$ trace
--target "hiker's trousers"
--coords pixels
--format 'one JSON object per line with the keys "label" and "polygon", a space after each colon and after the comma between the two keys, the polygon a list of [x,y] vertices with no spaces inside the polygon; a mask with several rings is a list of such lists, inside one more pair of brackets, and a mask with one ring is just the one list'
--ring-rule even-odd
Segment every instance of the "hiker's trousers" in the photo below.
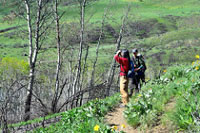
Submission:
{"label": "hiker's trousers", "polygon": [[122,103],[125,105],[129,102],[128,89],[128,84],[129,80],[127,76],[120,76],[120,91],[122,99]]}

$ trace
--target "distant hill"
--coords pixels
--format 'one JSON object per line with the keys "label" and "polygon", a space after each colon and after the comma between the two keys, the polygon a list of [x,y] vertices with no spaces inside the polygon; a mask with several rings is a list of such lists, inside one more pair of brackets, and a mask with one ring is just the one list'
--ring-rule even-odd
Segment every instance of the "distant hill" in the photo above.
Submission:
{"label": "distant hill", "polygon": [[[113,56],[114,50],[113,48],[117,38],[121,22],[121,19],[128,4],[131,4],[131,9],[126,26],[125,33],[122,43],[123,43],[122,48],[128,48],[130,49],[135,47],[139,48],[142,53],[145,57],[148,65],[148,72],[149,78],[159,74],[159,71],[175,63],[191,63],[194,56],[200,49],[199,40],[200,30],[199,26],[200,14],[200,0],[125,0],[111,0],[110,5],[109,4],[109,0],[96,0],[94,1],[89,1],[86,8],[86,35],[92,47],[98,38],[98,33],[101,19],[104,13],[104,9],[109,5],[109,11],[104,33],[103,44],[102,48],[110,51],[104,59],[104,55],[100,55],[101,58],[106,60]],[[23,55],[26,55],[27,50],[19,49],[22,47],[26,46],[27,42],[26,36],[23,40],[19,35],[15,34],[17,30],[13,30],[4,33],[0,33],[0,46],[2,47],[0,57],[13,56],[17,56],[24,59]],[[60,3],[59,11],[65,13],[61,20],[61,22],[68,30],[74,33],[73,37],[69,38],[70,43],[78,43],[76,37],[79,34],[78,29],[74,30],[72,25],[79,25],[79,12],[78,3],[70,0]],[[15,11],[18,11],[17,2],[10,0],[5,3],[0,5],[0,30],[26,24],[23,19],[19,19],[15,14]],[[48,42],[52,42],[54,40],[49,40]],[[78,28],[80,26],[74,26]]]}

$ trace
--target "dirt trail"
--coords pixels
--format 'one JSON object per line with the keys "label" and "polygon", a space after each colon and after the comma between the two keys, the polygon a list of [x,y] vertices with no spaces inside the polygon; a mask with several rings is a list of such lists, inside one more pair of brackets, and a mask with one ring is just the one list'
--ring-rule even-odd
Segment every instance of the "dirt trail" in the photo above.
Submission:
{"label": "dirt trail", "polygon": [[[108,122],[108,125],[112,127],[113,126],[117,126],[117,130],[119,131],[123,131],[122,130],[127,133],[138,133],[137,129],[135,129],[127,124],[127,123],[124,117],[123,116],[123,111],[126,109],[124,108],[117,107],[114,111],[107,114],[105,118],[106,122],[107,124]],[[125,127],[123,129],[122,126],[124,123]]]}
{"label": "dirt trail", "polygon": [[[165,121],[165,122],[164,126],[163,123],[161,121],[162,117],[166,114],[164,113],[163,115],[159,116],[158,115],[158,120],[154,126],[150,128],[143,131],[141,131],[138,129],[136,129],[127,124],[127,123],[124,117],[123,116],[123,111],[126,109],[124,108],[117,107],[114,111],[107,114],[105,118],[106,123],[111,127],[116,126],[118,127],[117,130],[120,131],[122,130],[127,133],[138,133],[142,132],[147,133],[168,133],[173,132],[173,130],[172,123],[169,121]],[[175,105],[175,99],[171,99],[166,105],[165,108],[165,112],[167,112],[173,109]],[[121,125],[125,124],[125,128],[122,129]]]}

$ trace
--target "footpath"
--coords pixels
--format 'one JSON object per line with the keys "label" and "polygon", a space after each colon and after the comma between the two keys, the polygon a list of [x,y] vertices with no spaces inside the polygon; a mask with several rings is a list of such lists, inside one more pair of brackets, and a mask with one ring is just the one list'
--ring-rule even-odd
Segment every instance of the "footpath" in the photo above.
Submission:
{"label": "footpath", "polygon": [[158,116],[156,124],[153,127],[149,128],[140,130],[142,129],[138,128],[140,127],[134,128],[127,124],[126,120],[123,115],[125,108],[116,107],[113,111],[109,113],[105,116],[105,120],[107,124],[111,127],[115,128],[118,131],[123,131],[127,133],[168,133],[173,132],[173,128],[174,130],[172,123],[168,120],[167,119],[164,123],[166,124],[163,124],[162,119],[162,117],[165,117],[166,113],[174,109],[175,103],[175,99],[172,98],[166,105],[165,108],[165,112],[159,116]]}

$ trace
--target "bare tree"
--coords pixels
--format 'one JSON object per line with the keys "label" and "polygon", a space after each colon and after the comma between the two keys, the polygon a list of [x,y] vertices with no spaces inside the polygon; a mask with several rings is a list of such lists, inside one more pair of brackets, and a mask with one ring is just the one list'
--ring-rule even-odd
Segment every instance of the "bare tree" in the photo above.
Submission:
{"label": "bare tree", "polygon": [[[79,89],[78,85],[79,85],[81,70],[82,57],[83,43],[84,28],[84,24],[85,12],[86,0],[81,0],[79,1],[81,9],[80,14],[81,19],[80,20],[81,25],[80,38],[80,44],[78,60],[78,64],[75,77],[73,85],[73,93],[72,93],[73,95],[76,94],[76,91],[78,87]],[[72,105],[73,107],[73,104]]]}
{"label": "bare tree", "polygon": [[59,99],[62,94],[66,81],[65,82],[63,86],[59,92],[60,86],[60,78],[59,80],[61,65],[61,48],[60,33],[60,28],[59,24],[60,26],[59,21],[60,19],[58,13],[58,0],[55,0],[54,9],[55,7],[54,11],[55,17],[56,28],[57,40],[57,60],[56,75],[55,91],[55,92],[52,102],[52,109],[51,109],[53,113],[54,111],[54,114],[57,110],[57,104]]}
{"label": "bare tree", "polygon": [[[19,80],[14,80],[9,86],[6,81],[3,86],[1,83],[2,87],[6,90],[1,90],[0,93],[0,126],[2,130],[3,133],[7,133],[10,132],[8,126],[8,125],[11,120],[11,115],[8,115],[12,112],[18,113],[17,112],[16,110],[15,112],[15,108],[13,108],[17,103],[19,98],[18,93],[21,93],[21,90],[27,85],[22,85],[17,81]],[[13,119],[14,121],[14,118]]]}
{"label": "bare tree", "polygon": [[[128,16],[130,9],[130,4],[129,4],[124,16],[123,17],[121,26],[119,34],[116,45],[116,48],[115,53],[118,49],[119,50],[121,42],[124,32],[125,22]],[[105,96],[109,96],[110,89],[112,84],[115,72],[115,67],[114,67],[116,63],[116,62],[113,58],[113,61],[112,61],[110,69],[108,74],[107,85],[107,89],[105,95]]]}
{"label": "bare tree", "polygon": [[[101,27],[98,40],[96,48],[96,56],[94,60],[92,68],[91,77],[89,83],[89,87],[92,88],[94,87],[95,71],[96,69],[97,60],[98,62],[99,50],[100,46],[102,37],[104,32],[104,28],[105,22],[107,16],[109,5],[110,7],[111,0],[110,0],[108,5],[105,9],[104,14],[102,18],[101,25]],[[93,95],[92,90],[91,88],[91,91],[89,93],[89,99],[91,99],[92,95]]]}
{"label": "bare tree", "polygon": [[[91,75],[90,84],[89,82],[90,86],[91,87],[92,87],[94,82],[94,77],[97,61],[98,61],[99,49],[101,42],[101,41],[103,34],[104,30],[105,20],[107,16],[108,10],[109,7],[107,7],[104,12],[104,14],[102,18],[101,27],[101,28],[98,40],[96,48],[96,55],[93,65]],[[111,3],[111,0],[110,1]]]}
{"label": "bare tree", "polygon": [[30,5],[28,0],[25,0],[25,2],[27,13],[27,20],[29,35],[29,63],[30,67],[29,78],[28,91],[27,98],[25,104],[25,115],[24,120],[29,120],[30,118],[30,113],[32,94],[33,89],[34,73],[35,68],[34,64],[35,65],[33,61],[34,61],[33,58],[33,44],[32,25],[30,13]]}
{"label": "bare tree", "polygon": [[[49,1],[47,0],[37,0],[36,3],[37,8],[36,12],[37,12],[36,16],[35,29],[33,29],[33,24],[31,16],[31,0],[25,0],[26,11],[28,32],[29,34],[29,64],[30,68],[29,75],[28,87],[27,96],[25,102],[25,111],[24,120],[26,121],[30,119],[31,103],[33,92],[34,85],[35,71],[38,54],[39,51],[42,45],[42,37],[48,28],[49,27],[45,25],[49,15],[51,14],[47,12],[47,5]],[[33,33],[34,31],[34,35],[33,37]],[[40,29],[45,28],[42,30]],[[33,40],[34,37],[34,42]],[[42,12],[43,10],[43,14]]]}
{"label": "bare tree", "polygon": [[[83,68],[82,77],[80,83],[79,90],[77,91],[82,91],[82,88],[84,79],[85,75],[84,77],[85,74],[87,61],[89,49],[89,47],[87,44],[86,53],[85,55]],[[83,105],[82,104],[83,98],[83,94],[80,94],[80,105],[79,106]],[[78,106],[78,103],[76,103],[76,106]],[[77,102],[78,102],[78,101],[77,100]]]}

